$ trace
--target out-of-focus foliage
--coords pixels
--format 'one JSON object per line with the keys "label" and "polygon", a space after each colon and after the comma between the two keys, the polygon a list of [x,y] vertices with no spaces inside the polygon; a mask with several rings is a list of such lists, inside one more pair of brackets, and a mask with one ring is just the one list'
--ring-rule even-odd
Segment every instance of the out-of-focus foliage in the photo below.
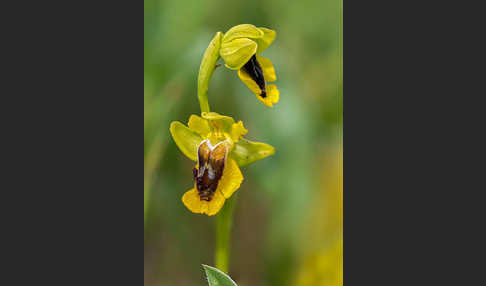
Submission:
{"label": "out-of-focus foliage", "polygon": [[309,1],[221,1],[145,0],[144,47],[144,170],[145,224],[144,258],[145,285],[205,285],[201,264],[213,265],[215,218],[193,214],[185,208],[181,201],[182,194],[191,187],[193,163],[180,152],[169,134],[169,123],[176,120],[185,122],[190,115],[200,113],[197,97],[197,74],[204,51],[217,31],[226,32],[230,27],[243,23],[250,23],[260,27],[267,27],[277,31],[277,39],[261,55],[272,59],[277,75],[276,83],[280,91],[280,100],[272,110],[254,99],[254,95],[238,78],[237,74],[222,65],[214,71],[208,94],[211,110],[244,121],[249,133],[248,140],[265,142],[275,147],[275,155],[242,168],[245,178],[238,195],[231,241],[230,276],[240,285],[342,285],[342,55],[341,0]]}

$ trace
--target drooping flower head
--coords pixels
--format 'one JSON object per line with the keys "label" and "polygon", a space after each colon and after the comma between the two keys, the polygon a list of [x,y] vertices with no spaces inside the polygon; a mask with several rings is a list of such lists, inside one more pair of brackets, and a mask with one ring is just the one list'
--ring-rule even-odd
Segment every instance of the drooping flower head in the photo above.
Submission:
{"label": "drooping flower head", "polygon": [[242,24],[232,28],[225,33],[222,39],[220,52],[220,56],[224,59],[226,67],[233,70],[237,70],[239,77],[257,97],[261,102],[270,107],[279,101],[279,91],[274,83],[269,85],[266,83],[276,81],[276,76],[274,67],[269,59],[259,56],[274,40],[276,36],[276,31],[265,28],[258,28],[250,24]]}
{"label": "drooping flower head", "polygon": [[182,200],[185,206],[192,212],[210,215],[216,214],[222,207],[224,203],[239,187],[244,178],[238,166],[243,166],[271,155],[275,152],[273,147],[265,143],[253,142],[242,138],[247,132],[241,120],[236,124],[233,118],[212,112],[203,112],[202,117],[195,115],[191,115],[187,126],[177,121],[171,123],[170,131],[175,142],[184,155],[196,162],[193,172],[194,186],[182,196]]}

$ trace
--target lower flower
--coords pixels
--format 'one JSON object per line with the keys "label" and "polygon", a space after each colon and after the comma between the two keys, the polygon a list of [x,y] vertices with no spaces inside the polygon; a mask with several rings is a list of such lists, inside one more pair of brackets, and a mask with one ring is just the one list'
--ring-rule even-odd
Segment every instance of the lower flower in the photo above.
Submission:
{"label": "lower flower", "polygon": [[248,132],[241,121],[237,123],[230,117],[211,112],[202,114],[202,117],[191,115],[187,127],[178,121],[171,123],[170,130],[175,142],[179,148],[187,157],[197,162],[193,171],[194,187],[183,195],[182,202],[191,212],[211,215],[218,213],[224,203],[240,186],[244,178],[239,167],[246,165],[271,155],[275,152],[273,147],[265,143],[249,141],[242,137]]}

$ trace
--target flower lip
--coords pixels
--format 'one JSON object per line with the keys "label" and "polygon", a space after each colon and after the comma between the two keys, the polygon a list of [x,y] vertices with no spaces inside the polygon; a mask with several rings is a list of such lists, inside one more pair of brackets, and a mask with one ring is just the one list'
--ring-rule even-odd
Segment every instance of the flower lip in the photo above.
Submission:
{"label": "flower lip", "polygon": [[262,68],[261,67],[257,60],[256,55],[253,55],[247,63],[243,66],[243,70],[248,73],[248,74],[255,82],[258,86],[260,88],[261,92],[260,96],[263,98],[267,97],[266,96],[266,86]]}
{"label": "flower lip", "polygon": [[223,140],[214,146],[207,139],[202,141],[198,149],[198,169],[194,168],[193,171],[193,175],[200,200],[211,201],[215,192],[216,192],[219,182],[222,176],[228,151],[228,149]]}
{"label": "flower lip", "polygon": [[[275,84],[268,84],[268,82],[276,81],[276,77],[275,70],[270,60],[261,56],[256,55],[256,61],[261,69],[263,76],[263,80],[265,81],[265,85],[261,84],[262,83],[258,84],[256,80],[255,81],[256,76],[250,74],[251,70],[251,68],[249,73],[244,67],[238,70],[238,76],[247,87],[255,94],[257,98],[267,106],[271,107],[279,101],[279,92]],[[264,86],[264,92],[262,95],[262,86]],[[253,63],[249,63],[250,66]]]}

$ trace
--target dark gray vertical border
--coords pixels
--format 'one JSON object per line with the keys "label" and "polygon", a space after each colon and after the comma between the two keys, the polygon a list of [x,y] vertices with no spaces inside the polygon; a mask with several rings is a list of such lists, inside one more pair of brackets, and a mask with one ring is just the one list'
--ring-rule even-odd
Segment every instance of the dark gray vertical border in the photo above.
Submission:
{"label": "dark gray vertical border", "polygon": [[143,171],[142,167],[143,99],[143,1],[43,1],[19,3],[17,7],[2,7],[5,32],[2,37],[2,46],[8,50],[3,53],[2,69],[7,72],[2,81],[2,101],[1,107],[4,126],[2,133],[3,152],[2,163],[5,171],[2,176],[2,210],[5,221],[2,230],[2,257],[6,265],[2,272],[1,285],[26,285],[34,283],[57,285],[143,285],[143,219]]}
{"label": "dark gray vertical border", "polygon": [[484,19],[480,7],[473,7],[471,3],[451,3],[370,1],[360,2],[344,1],[345,109],[345,158],[344,162],[345,186],[345,280],[348,285],[368,284],[379,285],[436,285],[445,284],[460,285],[483,284],[485,279],[480,267],[484,251],[484,215],[479,215],[479,210],[484,210],[484,199],[477,197],[485,191],[482,162],[484,158],[484,106],[484,78]]}

